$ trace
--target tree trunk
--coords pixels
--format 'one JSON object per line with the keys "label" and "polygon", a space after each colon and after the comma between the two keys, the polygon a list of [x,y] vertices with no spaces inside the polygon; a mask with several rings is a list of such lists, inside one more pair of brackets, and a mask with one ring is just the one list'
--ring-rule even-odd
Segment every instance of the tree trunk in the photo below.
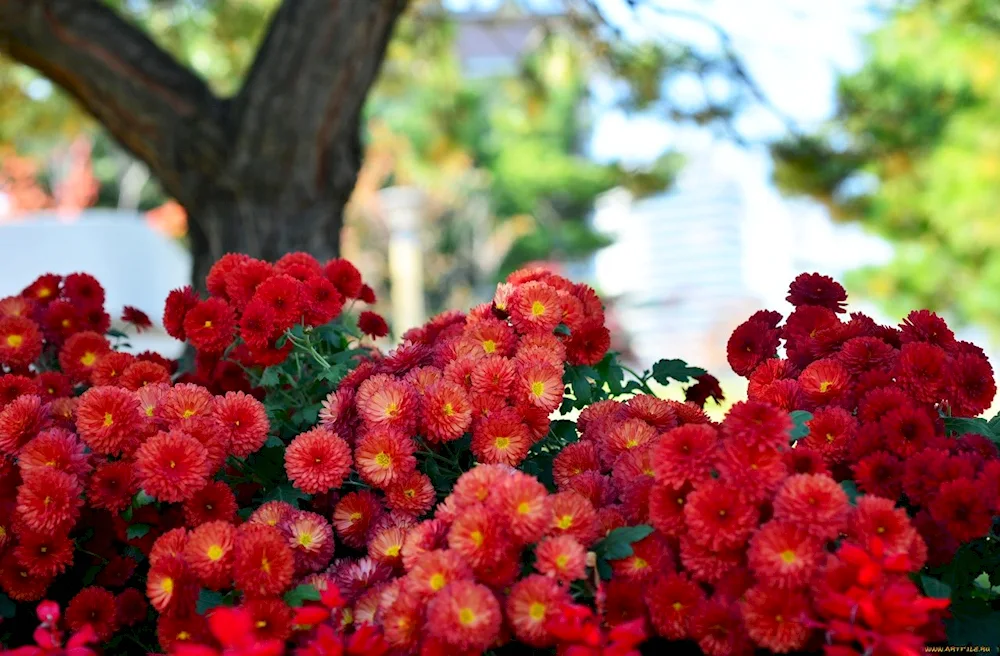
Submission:
{"label": "tree trunk", "polygon": [[229,251],[273,260],[290,251],[305,251],[324,258],[338,254],[343,209],[355,184],[361,161],[360,130],[362,107],[381,64],[393,29],[408,0],[285,0],[276,11],[241,90],[234,98],[218,99],[199,78],[99,0],[0,0],[0,50],[37,69],[75,97],[125,148],[148,165],[165,190],[187,209],[194,261],[193,280],[201,282],[214,260]]}

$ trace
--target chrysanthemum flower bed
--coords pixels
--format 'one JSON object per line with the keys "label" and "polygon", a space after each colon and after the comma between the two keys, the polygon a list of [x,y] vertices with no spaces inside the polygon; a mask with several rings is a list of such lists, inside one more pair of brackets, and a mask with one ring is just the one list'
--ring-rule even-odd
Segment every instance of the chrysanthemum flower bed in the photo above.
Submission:
{"label": "chrysanthemum flower bed", "polygon": [[[273,264],[234,254],[220,260],[205,280],[206,296],[184,288],[166,298],[164,327],[194,348],[194,357],[181,363],[121,350],[129,336],[111,329],[99,283],[88,275],[44,276],[15,297],[0,300],[0,628],[4,644],[22,654],[90,653],[253,654],[610,654],[660,653],[683,646],[716,656],[755,651],[919,655],[928,643],[991,645],[998,630],[1000,472],[995,421],[971,419],[989,407],[996,391],[991,367],[978,347],[957,340],[940,317],[916,311],[897,329],[860,315],[843,316],[844,289],[826,277],[803,274],[791,284],[792,315],[758,312],[736,330],[727,345],[731,367],[749,380],[749,400],[734,405],[722,423],[712,423],[702,408],[722,395],[715,378],[678,360],[664,360],[642,375],[628,371],[610,353],[602,306],[594,290],[541,270],[519,271],[498,287],[493,301],[467,312],[449,312],[404,335],[403,345],[384,355],[369,340],[387,334],[385,320],[366,309],[375,297],[349,262],[292,254]],[[649,385],[673,380],[686,385],[686,402],[658,399]],[[141,331],[151,322],[130,308],[121,319]]]}

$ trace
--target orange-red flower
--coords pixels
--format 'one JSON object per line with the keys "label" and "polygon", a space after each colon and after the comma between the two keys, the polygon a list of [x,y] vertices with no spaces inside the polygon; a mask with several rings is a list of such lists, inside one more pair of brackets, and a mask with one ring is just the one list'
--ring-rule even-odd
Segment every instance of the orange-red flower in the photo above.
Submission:
{"label": "orange-red flower", "polygon": [[532,440],[529,428],[520,419],[517,412],[512,409],[506,408],[491,414],[478,422],[473,431],[471,447],[472,451],[480,462],[488,464],[501,464],[515,467],[523,461],[532,445]]}
{"label": "orange-red flower", "polygon": [[303,491],[310,494],[328,491],[339,487],[349,474],[351,462],[350,448],[340,436],[324,428],[320,427],[301,434],[294,438],[285,451],[285,469],[292,484]]}
{"label": "orange-red flower", "polygon": [[772,588],[761,585],[750,589],[745,594],[741,605],[744,621],[749,635],[759,646],[777,653],[786,653],[801,650],[805,645],[811,633],[809,611],[810,603],[803,593]]}
{"label": "orange-red flower", "polygon": [[47,413],[41,398],[33,393],[17,397],[0,410],[0,452],[10,455],[15,455],[46,426]]}
{"label": "orange-red flower", "polygon": [[505,603],[506,616],[518,640],[533,647],[544,647],[552,645],[555,639],[546,627],[548,622],[559,615],[563,605],[570,603],[571,599],[565,590],[550,577],[534,574],[525,577],[513,585]]}
{"label": "orange-red flower", "polygon": [[233,340],[236,324],[236,319],[232,308],[222,299],[213,297],[199,302],[187,311],[184,318],[183,327],[186,340],[199,350],[208,353],[222,353]]}
{"label": "orange-red flower", "polygon": [[81,496],[82,487],[77,477],[62,471],[47,468],[34,471],[18,488],[16,506],[19,517],[29,529],[39,532],[54,532],[68,529],[77,520],[83,501]]}
{"label": "orange-red flower", "polygon": [[583,496],[573,491],[568,491],[555,494],[550,497],[550,501],[553,517],[549,531],[549,535],[569,535],[574,537],[585,546],[589,546],[597,539],[598,531],[597,514],[592,504]]}
{"label": "orange-red flower", "polygon": [[59,363],[62,371],[76,380],[81,381],[89,380],[91,372],[101,356],[107,353],[111,350],[108,340],[101,334],[91,331],[83,331],[75,334],[68,338],[59,353]]}
{"label": "orange-red flower", "polygon": [[208,588],[217,590],[229,587],[232,582],[232,571],[234,559],[234,552],[237,530],[233,525],[222,521],[212,521],[200,525],[190,533],[183,551],[183,557],[202,585]]}
{"label": "orange-red flower", "polygon": [[385,489],[387,506],[393,510],[410,514],[416,517],[422,516],[432,508],[436,499],[436,493],[430,478],[421,472],[414,471],[399,478],[391,485]]}
{"label": "orange-red flower", "polygon": [[112,462],[106,462],[97,466],[89,480],[87,490],[88,503],[95,508],[102,508],[117,513],[128,507],[138,489],[138,484],[135,477],[133,463],[127,460],[121,460]]}
{"label": "orange-red flower", "polygon": [[18,316],[0,317],[0,365],[5,365],[13,369],[26,367],[35,361],[42,352],[43,342],[41,332],[36,324],[26,317]]}
{"label": "orange-red flower", "polygon": [[235,520],[238,508],[235,496],[230,486],[221,481],[211,481],[184,502],[183,507],[185,518],[189,526],[193,528],[209,522],[215,522],[219,521],[231,523]]}
{"label": "orange-red flower", "polygon": [[369,432],[359,441],[355,449],[354,458],[356,468],[362,479],[372,485],[383,488],[389,486],[416,469],[415,444],[412,439],[390,428],[380,428]]}
{"label": "orange-red flower", "polygon": [[332,527],[323,517],[315,513],[303,511],[296,511],[282,521],[279,527],[287,537],[287,542],[293,552],[296,564],[296,570],[300,573],[318,572],[329,564],[334,552],[335,542]]}
{"label": "orange-red flower", "polygon": [[532,281],[518,286],[508,305],[508,311],[515,328],[522,334],[537,332],[550,333],[559,325],[563,315],[561,303],[557,291],[545,283],[537,281]]}
{"label": "orange-red flower", "polygon": [[95,452],[104,455],[119,455],[127,446],[128,442],[141,432],[145,419],[142,414],[138,400],[132,392],[120,387],[105,386],[91,388],[81,396],[77,410],[77,428],[83,441]]}
{"label": "orange-red flower", "polygon": [[472,417],[472,410],[468,395],[463,387],[446,381],[441,381],[429,387],[424,394],[421,405],[423,432],[429,441],[438,443],[458,439],[470,428]]}
{"label": "orange-red flower", "polygon": [[347,545],[358,550],[364,546],[367,533],[370,527],[384,512],[378,498],[368,490],[348,493],[336,504],[332,518],[332,522],[339,538]]}
{"label": "orange-red flower", "polygon": [[135,454],[136,460],[135,473],[140,486],[151,496],[163,501],[174,502],[184,501],[190,498],[208,482],[210,467],[207,450],[197,439],[182,431],[159,432],[141,445]]}
{"label": "orange-red flower", "polygon": [[687,637],[691,619],[696,609],[704,600],[705,594],[699,586],[681,574],[665,574],[646,587],[644,596],[649,612],[650,620],[658,635],[671,640],[682,640]]}
{"label": "orange-red flower", "polygon": [[751,539],[748,554],[748,562],[751,569],[758,577],[773,586],[784,589],[794,588],[804,585],[817,570],[824,558],[823,542],[800,528],[791,524],[772,521],[764,525]]}
{"label": "orange-red flower", "polygon": [[62,573],[73,563],[74,543],[63,533],[42,533],[30,531],[22,533],[19,537],[19,544],[14,550],[18,562],[27,567],[33,576],[50,578]]}
{"label": "orange-red flower", "polygon": [[253,598],[280,595],[290,585],[294,572],[294,557],[284,538],[278,529],[258,524],[245,524],[240,528],[236,538],[235,555],[233,570],[236,587],[249,597]]}
{"label": "orange-red flower", "polygon": [[427,608],[428,630],[431,636],[436,638],[455,649],[480,651],[488,648],[498,638],[501,625],[501,615],[499,602],[490,590],[484,586],[468,581],[456,581],[445,588],[430,601]]}
{"label": "orange-red flower", "polygon": [[583,546],[573,537],[566,535],[545,538],[537,546],[535,551],[536,559],[535,567],[541,573],[567,583],[584,578],[586,571],[586,552]]}
{"label": "orange-red flower", "polygon": [[845,527],[850,506],[846,494],[841,486],[828,476],[816,474],[798,474],[788,478],[778,492],[773,502],[775,519],[793,524],[820,538],[834,539]]}

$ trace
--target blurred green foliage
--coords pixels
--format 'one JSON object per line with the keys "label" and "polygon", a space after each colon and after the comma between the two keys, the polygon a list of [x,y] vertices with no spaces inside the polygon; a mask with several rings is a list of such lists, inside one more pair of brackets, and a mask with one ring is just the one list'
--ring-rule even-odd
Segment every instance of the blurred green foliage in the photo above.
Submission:
{"label": "blurred green foliage", "polygon": [[870,36],[868,60],[860,71],[839,80],[837,113],[830,123],[814,134],[785,140],[774,147],[777,184],[787,192],[809,194],[826,204],[837,220],[860,222],[896,245],[896,256],[888,266],[861,270],[848,282],[883,304],[887,311],[899,316],[912,307],[927,307],[947,313],[960,322],[980,324],[1000,337],[1000,67],[1000,4],[992,0],[917,0],[899,3],[884,26]]}

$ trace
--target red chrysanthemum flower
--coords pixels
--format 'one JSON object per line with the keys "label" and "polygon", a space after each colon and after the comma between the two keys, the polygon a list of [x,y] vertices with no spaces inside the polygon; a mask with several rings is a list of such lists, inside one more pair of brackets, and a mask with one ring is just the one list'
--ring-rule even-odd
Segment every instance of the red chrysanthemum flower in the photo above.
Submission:
{"label": "red chrysanthemum flower", "polygon": [[80,381],[89,380],[91,371],[101,356],[111,351],[110,345],[104,335],[91,331],[84,331],[72,335],[60,349],[59,362],[61,370],[74,379]]}
{"label": "red chrysanthemum flower", "polygon": [[225,396],[215,398],[214,412],[218,428],[226,433],[226,441],[229,445],[231,454],[239,458],[245,458],[262,447],[267,438],[270,425],[263,404],[253,397],[242,392],[228,392]]}
{"label": "red chrysanthemum flower", "polygon": [[250,302],[260,301],[269,307],[274,314],[276,324],[279,330],[285,330],[300,322],[303,314],[303,301],[300,289],[302,283],[288,275],[280,274],[269,277],[258,286]]}
{"label": "red chrysanthemum flower", "polygon": [[586,551],[582,545],[572,537],[567,535],[546,538],[537,544],[535,551],[535,568],[541,573],[567,583],[584,578],[586,571]]}
{"label": "red chrysanthemum flower", "polygon": [[430,601],[427,608],[427,629],[430,635],[454,649],[479,652],[486,649],[495,642],[499,635],[502,620],[499,602],[490,590],[484,586],[468,581],[456,581],[443,590]]}
{"label": "red chrysanthemum flower", "polygon": [[563,488],[574,477],[587,471],[599,471],[601,467],[597,447],[592,441],[579,441],[570,444],[563,448],[554,458],[552,468],[554,481],[559,488]]}
{"label": "red chrysanthemum flower", "polygon": [[790,286],[786,300],[794,306],[809,305],[824,307],[839,313],[844,312],[844,305],[847,299],[846,289],[830,277],[814,273],[809,274],[803,273],[796,277]]}
{"label": "red chrysanthemum flower", "polygon": [[847,496],[843,489],[830,476],[815,474],[799,474],[788,477],[774,499],[774,519],[797,526],[818,538],[833,539],[846,527],[846,522],[850,507]]}
{"label": "red chrysanthemum flower", "polygon": [[816,360],[805,368],[798,378],[800,388],[806,400],[813,406],[842,404],[849,391],[851,380],[847,369],[837,361],[832,359]]}
{"label": "red chrysanthemum flower", "polygon": [[251,257],[245,254],[239,253],[226,253],[219,258],[212,266],[206,276],[206,288],[211,295],[227,299],[227,281],[234,271],[246,262],[251,261]]}
{"label": "red chrysanthemum flower", "polygon": [[746,631],[741,614],[737,605],[724,598],[713,598],[699,605],[691,618],[689,634],[697,643],[702,652],[707,656],[733,656],[752,652],[752,645]]}
{"label": "red chrysanthemum flower", "polygon": [[127,460],[108,462],[98,465],[89,481],[87,491],[88,502],[91,507],[105,509],[115,513],[121,512],[131,504],[133,497],[138,490],[138,484],[135,478],[132,462]]}
{"label": "red chrysanthemum flower", "polygon": [[876,538],[888,553],[904,553],[910,550],[913,540],[918,537],[904,509],[896,507],[892,500],[870,495],[860,496],[848,521],[847,535],[854,542],[866,548]]}
{"label": "red chrysanthemum flower", "polygon": [[958,479],[942,484],[937,494],[929,504],[930,513],[935,520],[944,524],[952,535],[960,542],[969,542],[988,534],[992,523],[992,515],[996,500],[989,498],[989,491],[976,481],[965,479]]}
{"label": "red chrysanthemum flower", "polygon": [[320,427],[301,434],[294,438],[285,451],[285,469],[292,484],[306,493],[313,494],[328,491],[339,487],[350,473],[351,461],[350,447],[340,436],[324,428]]}
{"label": "red chrysanthemum flower", "polygon": [[865,457],[856,463],[852,470],[859,489],[868,494],[892,498],[897,498],[902,490],[902,484],[903,466],[900,460],[888,452],[879,451]]}
{"label": "red chrysanthemum flower", "polygon": [[187,341],[200,350],[207,353],[222,353],[232,342],[236,324],[236,320],[232,308],[222,299],[213,297],[200,302],[188,311],[184,320],[184,330]]}
{"label": "red chrysanthemum flower", "polygon": [[519,367],[519,378],[515,390],[518,399],[549,413],[557,409],[562,401],[565,389],[563,381],[561,368],[545,363],[530,363],[520,362]]}
{"label": "red chrysanthemum flower", "polygon": [[914,342],[923,342],[946,348],[955,343],[955,337],[953,332],[942,318],[929,310],[916,310],[909,313],[902,323],[900,329],[900,341],[904,344]]}
{"label": "red chrysanthemum flower", "polygon": [[61,429],[53,429],[39,434],[22,449],[18,457],[18,464],[23,477],[29,477],[33,471],[42,468],[54,468],[81,477],[85,476],[90,468],[84,446],[74,434]]}
{"label": "red chrysanthemum flower", "polygon": [[400,477],[391,485],[385,489],[387,505],[390,509],[417,517],[424,515],[432,508],[436,499],[436,492],[429,477],[418,471],[414,471]]}
{"label": "red chrysanthemum flower", "polygon": [[199,296],[190,285],[171,291],[167,296],[164,309],[163,324],[166,331],[170,336],[182,341],[186,339],[184,324],[187,313],[200,302]]}
{"label": "red chrysanthemum flower", "polygon": [[361,291],[363,283],[361,274],[355,266],[347,260],[342,258],[329,260],[323,267],[324,274],[333,283],[343,296],[350,298],[357,298]]}
{"label": "red chrysanthemum flower", "polygon": [[498,513],[511,535],[523,544],[535,543],[550,527],[552,518],[547,489],[535,478],[518,471],[501,480],[496,490],[490,497],[488,508]]}
{"label": "red chrysanthemum flower", "polygon": [[332,521],[338,537],[348,546],[357,549],[364,548],[366,536],[370,527],[384,512],[378,498],[368,490],[361,491],[348,493],[336,504],[332,517]]}
{"label": "red chrysanthemum flower", "polygon": [[154,542],[149,553],[150,566],[154,568],[164,566],[170,562],[178,561],[183,563],[183,551],[186,545],[189,533],[186,528],[175,528],[167,531],[158,537]]}
{"label": "red chrysanthemum flower", "polygon": [[698,486],[692,493],[687,496],[684,505],[684,516],[692,538],[701,544],[720,550],[737,547],[743,545],[757,526],[759,515],[755,506],[741,499],[741,495],[734,495],[728,485],[717,481],[708,481]]}
{"label": "red chrysanthemum flower", "polygon": [[417,424],[419,403],[417,394],[410,385],[389,375],[377,374],[365,380],[359,385],[356,397],[356,402],[359,414],[367,424],[394,427],[407,434]]}
{"label": "red chrysanthemum flower", "polygon": [[760,364],[769,359],[775,357],[779,343],[780,332],[771,325],[763,321],[755,320],[749,320],[736,328],[727,342],[727,359],[734,372],[741,376],[749,377]]}
{"label": "red chrysanthemum flower", "polygon": [[135,588],[127,588],[115,597],[116,607],[116,619],[119,625],[123,627],[129,627],[144,621],[147,617],[149,606],[144,594],[139,590]]}
{"label": "red chrysanthemum flower", "polygon": [[8,374],[0,375],[0,410],[20,396],[26,395],[59,396],[64,396],[72,392],[71,388],[67,394],[49,394],[47,388],[39,389],[40,385],[47,380],[47,376],[52,373],[59,375],[58,372],[44,372],[35,379],[20,375]]}
{"label": "red chrysanthemum flower", "polygon": [[612,459],[632,450],[647,448],[657,436],[656,430],[645,422],[639,419],[629,419],[613,425],[603,439],[603,446]]}
{"label": "red chrysanthemum flower", "polygon": [[415,470],[416,466],[415,452],[416,446],[412,439],[394,430],[382,428],[371,431],[358,441],[354,453],[354,463],[360,477],[369,484],[382,488],[388,487],[404,476]]}
{"label": "red chrysanthemum flower", "polygon": [[508,312],[515,327],[520,333],[525,334],[536,332],[551,333],[559,324],[562,318],[562,308],[557,291],[545,283],[533,281],[517,287],[508,305]]}
{"label": "red chrysanthemum flower", "polygon": [[232,585],[234,556],[237,530],[233,525],[222,521],[212,521],[199,526],[190,533],[183,552],[183,558],[204,587],[216,590],[226,588]]}
{"label": "red chrysanthemum flower", "polygon": [[162,648],[168,651],[188,647],[196,649],[201,645],[212,640],[206,619],[203,615],[192,613],[180,615],[160,615],[157,621],[157,638]]}
{"label": "red chrysanthemum flower", "polygon": [[184,515],[188,525],[193,528],[209,522],[215,522],[219,521],[232,523],[235,519],[238,507],[234,493],[226,483],[219,481],[212,481],[196,492],[188,499],[183,504]]}
{"label": "red chrysanthemum flower", "polygon": [[19,563],[27,567],[32,575],[46,578],[50,578],[62,573],[72,564],[75,545],[64,533],[38,533],[30,531],[20,534],[19,539],[19,545],[14,549],[14,553]]}
{"label": "red chrysanthemum flower", "polygon": [[816,450],[800,444],[793,448],[783,453],[783,459],[789,474],[818,474],[831,475],[831,472],[821,453]]}
{"label": "red chrysanthemum flower", "polygon": [[520,419],[516,411],[508,408],[493,413],[478,422],[473,430],[471,448],[478,461],[487,464],[503,464],[516,467],[524,460],[533,442],[530,430]]}
{"label": "red chrysanthemum flower", "polygon": [[768,403],[755,401],[745,401],[733,405],[723,422],[723,431],[731,443],[735,442],[763,450],[773,448],[780,448],[786,446],[789,440],[789,432],[793,426],[791,419],[785,412]]}
{"label": "red chrysanthemum flower", "polygon": [[403,567],[408,572],[413,569],[418,560],[426,553],[447,548],[447,537],[449,526],[443,521],[436,519],[429,519],[410,528],[405,537],[401,553]]}
{"label": "red chrysanthemum flower", "polygon": [[142,413],[139,402],[135,395],[128,390],[118,387],[105,386],[88,389],[80,398],[76,413],[77,417],[76,425],[81,438],[92,450],[103,455],[119,455],[142,429],[145,418]]}
{"label": "red chrysanthemum flower", "polygon": [[805,423],[809,429],[809,434],[802,440],[801,444],[821,453],[829,466],[841,463],[844,459],[856,433],[858,422],[848,411],[838,407],[819,408],[810,420]]}
{"label": "red chrysanthemum flower", "polygon": [[77,306],[89,309],[98,309],[103,307],[105,299],[105,291],[96,278],[89,274],[83,273],[74,273],[65,277],[63,281],[63,296],[69,299]]}
{"label": "red chrysanthemum flower", "polygon": [[171,382],[169,371],[160,364],[147,361],[137,361],[127,366],[119,379],[119,383],[123,388],[134,391],[150,385],[167,384]]}
{"label": "red chrysanthemum flower", "polygon": [[491,496],[498,490],[501,482],[510,475],[511,470],[507,467],[500,465],[478,465],[460,476],[456,482],[449,498],[453,500],[456,508],[464,508],[465,506],[490,503]]}
{"label": "red chrysanthemum flower", "polygon": [[367,310],[360,313],[358,320],[358,328],[363,334],[368,335],[374,338],[380,338],[389,335],[389,328],[385,319],[379,313]]}
{"label": "red chrysanthemum flower", "polygon": [[[621,410],[624,416],[640,419],[659,431],[667,431],[679,425],[677,406],[672,403],[647,394],[638,394],[627,401]],[[683,403],[683,407],[691,407],[688,405]]]}
{"label": "red chrysanthemum flower", "polygon": [[132,306],[125,306],[122,311],[121,320],[126,323],[130,324],[135,327],[137,332],[141,333],[148,329],[152,328],[153,324],[148,315],[142,311]]}
{"label": "red chrysanthemum flower", "polygon": [[463,387],[446,381],[441,381],[429,387],[423,397],[422,410],[422,425],[427,438],[432,442],[443,442],[457,439],[467,431],[471,425],[472,411],[468,396]]}
{"label": "red chrysanthemum flower", "polygon": [[95,632],[100,641],[108,641],[117,629],[115,596],[110,592],[100,587],[92,586],[83,589],[70,601],[66,609],[65,620],[68,628],[72,631],[79,631],[88,624]]}
{"label": "red chrysanthemum flower", "polygon": [[233,569],[236,587],[249,597],[254,598],[279,595],[290,585],[294,572],[294,555],[278,529],[258,524],[245,524],[239,530],[236,540]]}
{"label": "red chrysanthemum flower", "polygon": [[12,600],[22,602],[38,601],[44,596],[52,581],[50,577],[33,575],[28,567],[18,562],[13,550],[9,550],[0,561],[0,586]]}
{"label": "red chrysanthemum flower", "polygon": [[599,527],[596,512],[590,501],[572,490],[551,495],[550,502],[553,518],[549,531],[549,535],[570,535],[574,537],[582,544],[588,547],[597,539]]}
{"label": "red chrysanthemum flower", "polygon": [[546,627],[548,622],[558,617],[563,606],[571,602],[569,595],[551,578],[539,575],[530,575],[513,585],[505,602],[506,617],[519,641],[533,647],[546,647],[552,645],[555,639]]}
{"label": "red chrysanthemum flower", "polygon": [[39,303],[45,304],[59,297],[60,289],[63,279],[61,275],[47,273],[40,276],[29,285],[21,292],[21,296]]}
{"label": "red chrysanthemum flower", "polygon": [[265,350],[279,335],[280,331],[277,325],[275,314],[271,308],[261,301],[255,301],[248,304],[244,310],[239,322],[240,336],[250,349],[257,351]]}
{"label": "red chrysanthemum flower", "polygon": [[214,411],[215,397],[205,388],[195,384],[187,383],[181,383],[167,389],[161,404],[158,406],[156,416],[166,422],[172,428],[186,430],[193,434],[205,432],[199,429],[206,426],[210,426],[212,431],[218,430],[212,421]]}
{"label": "red chrysanthemum flower", "polygon": [[26,367],[35,361],[42,352],[43,343],[42,334],[37,325],[28,318],[19,316],[0,317],[0,365],[5,365],[13,369]]}
{"label": "red chrysanthemum flower", "polygon": [[180,554],[169,558],[161,557],[155,564],[151,559],[151,567],[146,580],[146,595],[154,609],[161,613],[180,616],[193,611],[199,588],[197,581]]}
{"label": "red chrysanthemum flower", "polygon": [[225,280],[225,292],[222,296],[237,308],[242,309],[247,307],[259,286],[266,280],[275,274],[274,267],[269,263],[258,259],[250,258],[236,265],[229,273]]}
{"label": "red chrysanthemum flower", "polygon": [[687,497],[694,488],[689,484],[679,487],[668,484],[656,483],[650,490],[648,499],[649,509],[649,521],[656,529],[666,536],[679,537],[686,531],[686,523],[684,513],[684,507]]}
{"label": "red chrysanthemum flower", "polygon": [[34,394],[30,394],[18,397],[4,407],[0,413],[0,452],[11,455],[15,455],[45,427],[47,416],[46,409],[42,404],[41,398]]}
{"label": "red chrysanthemum flower", "polygon": [[896,353],[895,349],[884,341],[876,337],[855,337],[845,342],[835,357],[847,370],[850,374],[857,375],[873,370],[877,370],[890,367],[894,364]]}
{"label": "red chrysanthemum flower", "polygon": [[398,570],[402,568],[401,553],[407,531],[404,527],[397,526],[387,526],[373,531],[368,541],[368,554],[373,560]]}
{"label": "red chrysanthemum flower", "polygon": [[287,543],[293,552],[296,564],[296,571],[300,573],[318,572],[328,566],[334,553],[335,541],[332,527],[323,517],[315,513],[298,511],[283,520],[279,527],[287,537]]}
{"label": "red chrysanthemum flower", "polygon": [[766,581],[774,587],[785,589],[795,588],[805,584],[816,571],[824,558],[823,542],[795,525],[772,521],[762,526],[751,540],[747,555],[749,567],[760,580]]}
{"label": "red chrysanthemum flower", "polygon": [[691,424],[675,428],[665,433],[653,447],[654,474],[657,481],[671,484],[678,487],[687,482],[697,483],[709,478],[718,456],[718,447],[719,441],[716,429],[709,425]]}
{"label": "red chrysanthemum flower", "polygon": [[695,610],[704,601],[705,595],[699,586],[681,574],[666,574],[647,587],[644,596],[649,612],[650,620],[658,635],[671,640],[684,640],[688,635],[688,629]]}
{"label": "red chrysanthemum flower", "polygon": [[67,529],[77,520],[83,501],[81,496],[82,488],[77,476],[53,469],[46,468],[37,470],[24,480],[17,493],[17,510],[20,520],[33,531],[51,533]]}
{"label": "red chrysanthemum flower", "polygon": [[258,641],[276,641],[283,644],[291,635],[293,630],[292,622],[293,610],[280,599],[252,599],[243,604],[242,608],[249,614],[253,631],[254,638]]}
{"label": "red chrysanthemum flower", "polygon": [[746,592],[741,605],[744,621],[748,634],[759,646],[770,650],[775,653],[786,653],[801,650],[806,644],[811,634],[813,622],[809,616],[810,602],[803,593],[796,593],[764,586],[756,586]]}
{"label": "red chrysanthemum flower", "polygon": [[922,402],[931,403],[938,402],[948,381],[948,356],[944,350],[931,344],[919,342],[910,342],[901,348],[894,372],[897,380],[913,397]]}
{"label": "red chrysanthemum flower", "polygon": [[464,508],[461,514],[453,521],[448,536],[448,546],[463,556],[470,565],[477,568],[494,566],[508,553],[509,545],[502,527],[496,522],[496,518],[481,505],[475,505]]}
{"label": "red chrysanthemum flower", "polygon": [[305,320],[309,325],[316,326],[326,324],[339,316],[344,306],[344,297],[327,278],[319,276],[314,276],[304,280],[300,289],[304,303]]}
{"label": "red chrysanthemum flower", "polygon": [[182,431],[161,432],[151,437],[139,447],[135,455],[136,461],[135,473],[139,484],[146,493],[159,500],[170,502],[181,502],[190,498],[207,483],[211,469],[206,448],[194,437]]}
{"label": "red chrysanthemum flower", "polygon": [[991,406],[997,390],[991,365],[986,358],[973,354],[961,354],[954,356],[948,370],[947,395],[949,399],[952,413],[956,416],[977,416]]}

